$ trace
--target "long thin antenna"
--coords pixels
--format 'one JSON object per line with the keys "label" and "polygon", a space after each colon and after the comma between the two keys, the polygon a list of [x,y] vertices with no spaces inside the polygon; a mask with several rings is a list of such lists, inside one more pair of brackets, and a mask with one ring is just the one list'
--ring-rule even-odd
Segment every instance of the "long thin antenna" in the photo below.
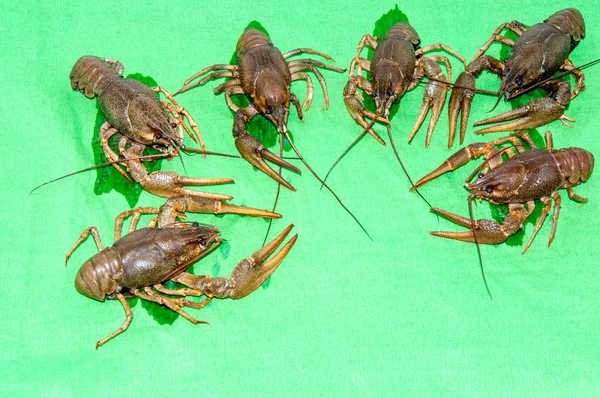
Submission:
{"label": "long thin antenna", "polygon": [[304,164],[315,177],[320,182],[329,190],[336,199],[341,206],[345,209],[356,222],[369,238],[371,240],[373,240],[370,235],[361,223],[351,211],[347,207],[341,200],[337,195],[318,175],[310,166],[303,157],[300,153],[291,139],[288,133],[287,128],[283,132],[297,155]]}
{"label": "long thin antenna", "polygon": [[167,154],[156,154],[154,155],[149,155],[131,158],[125,159],[120,159],[116,161],[111,161],[103,163],[80,170],[60,177],[46,182],[39,185],[30,191],[30,195],[36,190],[43,186],[63,179],[71,176],[79,174],[84,172],[117,164],[126,163],[124,162],[135,160],[139,160],[146,161],[155,160],[170,156]]}
{"label": "long thin antenna", "polygon": [[179,156],[182,166],[183,169],[185,174],[187,175],[187,172],[184,161],[182,156]]}
{"label": "long thin antenna", "polygon": [[[464,89],[468,90],[473,91],[476,93],[492,96],[498,96],[499,92],[490,91],[481,89],[463,86],[459,85],[439,79],[434,78],[430,77],[424,76],[426,79],[448,85],[452,87]],[[426,83],[422,81],[418,82],[421,84],[425,84]]]}
{"label": "long thin antenna", "polygon": [[487,282],[482,261],[482,257],[479,244],[475,230],[475,223],[473,215],[472,202],[474,197],[471,193],[468,198],[468,202],[469,212],[471,223],[471,230],[473,234],[478,254],[480,268],[482,277],[488,294],[491,300],[493,298]]}
{"label": "long thin antenna", "polygon": [[[331,166],[326,175],[324,180],[325,182],[332,171],[335,167],[348,152],[367,134],[366,130],[358,136],[346,149],[336,160],[332,166]],[[323,183],[320,189],[321,190],[323,189],[324,183]]]}
{"label": "long thin antenna", "polygon": [[375,115],[375,116],[368,125],[363,131],[346,149],[336,160],[332,166],[331,166],[326,175],[321,186],[321,191],[329,175],[335,167],[348,152],[366,135],[373,126],[379,117],[383,115],[385,108],[380,112]]}
{"label": "long thin antenna", "polygon": [[[396,148],[395,143],[392,135],[391,128],[388,124],[387,126],[388,134],[390,142],[394,152],[397,159],[412,187],[414,187],[414,184],[409,174],[402,161]],[[424,201],[429,207],[429,208],[433,207],[415,187],[415,190],[417,193]],[[438,218],[439,220],[439,216],[436,215]]]}
{"label": "long thin antenna", "polygon": [[502,98],[502,94],[501,96],[499,93],[498,98],[495,104],[492,109],[489,110],[488,113],[492,112],[498,105],[500,102]]}
{"label": "long thin antenna", "polygon": [[[209,151],[205,151],[198,149],[190,148],[186,147],[182,149],[182,152],[188,155],[193,154],[202,154],[219,156],[223,157],[239,159],[244,159],[240,155],[236,155],[217,152]],[[289,160],[299,160],[299,158],[298,157],[288,156],[281,156],[282,159]]]}
{"label": "long thin antenna", "polygon": [[182,147],[181,151],[188,155],[192,153],[195,154],[212,155],[225,157],[232,158],[241,158],[241,156],[216,152],[208,151],[203,151],[203,150],[186,147]]}
{"label": "long thin antenna", "polygon": [[[272,210],[274,213],[278,202],[279,195],[281,190],[281,183],[277,182],[277,187],[276,194]],[[265,237],[263,242],[263,246],[265,245],[272,225],[273,219],[269,219],[268,228],[266,232]],[[283,153],[283,138],[280,134],[280,158],[282,157]],[[281,175],[282,171],[282,167],[280,164],[279,167],[278,174]]]}

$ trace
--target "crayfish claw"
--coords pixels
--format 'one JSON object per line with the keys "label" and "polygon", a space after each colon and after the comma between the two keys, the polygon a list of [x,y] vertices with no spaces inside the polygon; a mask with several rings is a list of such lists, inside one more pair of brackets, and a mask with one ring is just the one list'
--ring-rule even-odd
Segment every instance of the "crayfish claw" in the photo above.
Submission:
{"label": "crayfish claw", "polygon": [[249,258],[241,261],[236,268],[232,271],[231,279],[235,286],[231,294],[231,299],[238,299],[246,296],[258,288],[276,269],[288,254],[298,237],[296,233],[269,261],[265,261],[277,248],[285,239],[293,227],[292,223],[286,229],[270,242],[256,252]]}
{"label": "crayfish claw", "polygon": [[[436,208],[431,208],[431,211],[445,218],[462,226],[470,228],[470,231],[457,232],[441,231],[431,231],[430,235],[451,239],[472,243],[487,244],[499,244],[505,242],[507,238],[514,233],[511,229],[504,226],[492,220],[481,219],[477,220],[471,220],[470,218],[464,217]],[[511,227],[512,222],[505,226]]]}
{"label": "crayfish claw", "polygon": [[283,167],[299,174],[301,174],[301,170],[293,165],[277,156],[266,148],[254,137],[246,133],[238,135],[235,139],[235,145],[239,152],[248,162],[273,179],[287,188],[293,191],[297,190],[290,184],[278,173],[269,166],[265,161],[265,159],[279,166]]}
{"label": "crayfish claw", "polygon": [[197,191],[185,188],[185,186],[197,186],[221,184],[231,183],[234,181],[228,178],[208,179],[198,178],[185,176],[181,176],[174,172],[168,171],[159,171],[154,172],[139,179],[139,182],[146,191],[161,197],[168,198],[181,195],[186,195],[209,198],[216,200],[229,200],[233,198],[232,196],[206,192]]}
{"label": "crayfish claw", "polygon": [[[441,165],[432,172],[422,178],[412,187],[409,189],[412,191],[445,173],[456,169],[466,164],[472,159],[476,158],[484,154],[488,146],[486,143],[473,143],[457,151]],[[432,209],[432,212],[439,209]]]}
{"label": "crayfish claw", "polygon": [[280,214],[275,212],[242,206],[235,205],[219,200],[195,196],[185,195],[170,198],[159,210],[159,226],[164,226],[174,224],[178,218],[181,219],[186,212],[206,214],[233,214],[244,215],[267,218],[281,218]]}
{"label": "crayfish claw", "polygon": [[473,125],[478,126],[514,120],[511,122],[492,126],[476,131],[475,134],[486,134],[486,133],[533,129],[559,119],[564,120],[563,114],[565,107],[552,98],[547,97],[531,101],[528,105],[521,107],[512,110],[496,116],[482,120]]}
{"label": "crayfish claw", "polygon": [[[440,82],[431,80],[426,85],[423,103],[412,131],[408,139],[409,145],[421,126],[430,108],[432,111],[430,122],[428,128],[425,144],[427,148],[430,143],[432,134],[443,108],[445,102],[448,89],[447,86]],[[437,79],[445,81],[445,77],[441,73],[435,76]]]}
{"label": "crayfish claw", "polygon": [[260,249],[255,252],[251,257],[252,261],[256,264],[260,264],[264,262],[277,248],[283,241],[287,236],[291,230],[295,225],[291,224],[275,238]]}
{"label": "crayfish claw", "polygon": [[[472,220],[469,218],[463,217],[447,211],[440,209],[436,208],[432,208],[429,210],[445,218],[462,226],[470,228],[472,224]],[[436,234],[434,233],[432,232],[432,234]]]}
{"label": "crayfish claw", "polygon": [[475,77],[469,73],[463,72],[458,78],[455,83],[455,86],[452,90],[449,102],[449,133],[448,148],[451,148],[454,140],[458,118],[462,111],[460,127],[460,143],[463,143],[465,135],[472,102],[474,94],[475,84]]}
{"label": "crayfish claw", "polygon": [[205,295],[209,298],[226,298],[239,299],[248,295],[258,288],[277,268],[288,254],[297,239],[298,235],[293,236],[269,261],[265,261],[277,248],[285,239],[293,227],[293,225],[289,225],[283,232],[262,248],[255,252],[252,256],[241,261],[234,269],[229,279],[214,277],[193,275],[185,272],[183,272],[172,278],[175,281],[183,284]]}

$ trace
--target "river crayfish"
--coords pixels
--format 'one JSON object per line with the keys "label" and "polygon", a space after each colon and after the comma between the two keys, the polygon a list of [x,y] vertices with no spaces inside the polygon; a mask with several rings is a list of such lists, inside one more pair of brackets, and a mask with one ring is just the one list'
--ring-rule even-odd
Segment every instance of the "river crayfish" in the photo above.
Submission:
{"label": "river crayfish", "polygon": [[[464,165],[473,159],[484,156],[485,162],[478,166],[465,182],[465,187],[470,191],[469,204],[476,198],[498,205],[508,205],[509,214],[502,224],[486,219],[474,220],[435,208],[430,209],[436,213],[471,230],[463,232],[431,232],[432,235],[474,243],[491,244],[500,244],[523,227],[523,223],[533,212],[536,200],[540,200],[544,206],[530,238],[524,249],[523,254],[527,251],[550,211],[552,201],[555,202],[548,247],[554,239],[561,203],[560,189],[566,189],[570,198],[583,204],[588,200],[574,193],[572,187],[588,180],[594,167],[594,157],[589,151],[579,148],[554,149],[551,132],[547,131],[546,136],[546,149],[539,149],[527,133],[520,133],[516,136],[509,136],[486,143],[474,143],[458,151],[435,170],[418,181],[412,189],[418,188],[441,175]],[[496,146],[511,142],[513,146],[500,148]],[[507,155],[508,160],[503,160],[502,155]],[[470,182],[477,175],[477,180]]]}
{"label": "river crayfish", "polygon": [[[285,187],[293,191],[297,190],[266,163],[265,159],[279,166],[300,174],[300,170],[282,158],[283,138],[287,138],[297,155],[316,177],[320,179],[305,161],[289,136],[287,124],[291,102],[294,106],[299,117],[303,121],[302,109],[308,110],[311,105],[313,93],[313,83],[306,71],[312,71],[318,79],[324,94],[324,109],[328,108],[329,102],[325,80],[318,68],[342,72],[346,71],[313,59],[299,59],[287,61],[288,58],[305,53],[318,55],[328,60],[333,60],[330,56],[309,48],[299,48],[283,54],[275,47],[267,35],[256,29],[251,28],[245,31],[237,42],[236,51],[238,61],[236,65],[220,64],[208,67],[197,73],[185,81],[183,87],[176,94],[184,92],[204,84],[213,79],[226,77],[231,79],[213,89],[215,94],[224,93],[228,107],[235,113],[233,132],[236,147],[241,155],[251,164]],[[270,121],[276,127],[280,140],[280,152],[279,157],[264,147],[262,143],[247,132],[247,124],[259,114]],[[306,80],[308,91],[305,101],[301,104],[295,94],[290,91],[291,81]],[[242,109],[232,102],[232,95],[245,95],[251,103]],[[207,73],[219,69],[196,82],[192,82]]]}
{"label": "river crayfish", "polygon": [[[92,233],[100,252],[84,263],[78,271],[75,281],[75,287],[82,294],[95,300],[118,299],[124,308],[126,320],[116,331],[97,342],[96,349],[126,330],[134,316],[126,298],[137,297],[163,305],[195,324],[203,323],[186,312],[183,307],[202,309],[212,298],[225,298],[240,299],[253,292],[273,273],[287,255],[297,239],[297,235],[293,236],[271,259],[267,260],[277,249],[285,239],[293,227],[289,226],[277,237],[235,267],[230,278],[199,276],[185,272],[188,267],[214,250],[222,242],[217,227],[195,223],[169,222],[171,218],[158,216],[158,228],[151,227],[135,230],[138,218],[132,219],[131,232],[121,239],[118,227],[115,233],[115,242],[112,247],[103,248],[99,234],[95,227],[87,228],[65,258],[67,263],[72,252]],[[170,289],[162,284],[169,280],[182,284],[184,288]],[[203,302],[188,300],[187,296],[206,296]]]}
{"label": "river crayfish", "polygon": [[[230,79],[213,89],[216,95],[224,93],[227,105],[234,113],[233,134],[237,151],[252,165],[279,183],[273,209],[275,210],[281,185],[295,192],[297,190],[281,176],[281,167],[300,174],[300,169],[283,159],[283,139],[287,139],[297,156],[315,177],[320,182],[329,190],[338,202],[350,215],[365,233],[370,236],[360,222],[336,194],[312,168],[301,154],[290,136],[287,125],[291,102],[294,106],[299,117],[303,121],[302,109],[309,110],[312,101],[313,91],[313,83],[306,71],[312,71],[318,79],[324,94],[324,109],[328,109],[329,101],[325,80],[318,68],[341,72],[345,70],[308,58],[285,61],[291,57],[302,53],[314,54],[333,61],[330,56],[310,48],[299,48],[283,54],[273,44],[266,34],[254,28],[249,28],[241,35],[236,47],[237,65],[223,64],[213,65],[202,70],[185,81],[182,87],[175,95],[205,84],[210,80],[223,77]],[[261,115],[273,124],[279,135],[279,157],[269,150],[256,138],[248,133],[247,125],[256,115]],[[307,97],[302,105],[295,94],[290,91],[291,81],[305,80],[308,88]],[[242,109],[231,100],[233,95],[244,95],[251,103]],[[279,166],[279,174],[266,163],[265,159]],[[199,77],[216,70],[218,70],[195,82]]]}
{"label": "river crayfish", "polygon": [[[449,135],[448,148],[452,146],[455,134],[458,117],[462,111],[460,127],[460,143],[463,143],[474,93],[476,79],[485,69],[499,76],[502,82],[498,95],[498,101],[504,96],[505,101],[509,101],[538,86],[548,92],[548,97],[533,100],[529,104],[478,122],[473,125],[478,126],[494,123],[507,122],[478,130],[475,134],[533,129],[559,119],[568,126],[573,120],[564,115],[565,108],[584,88],[584,76],[580,69],[576,68],[568,58],[573,50],[585,36],[585,26],[582,14],[577,9],[571,8],[556,12],[543,22],[534,25],[528,28],[520,22],[515,21],[504,23],[495,30],[491,37],[477,53],[466,69],[458,78],[451,94],[449,105]],[[483,56],[493,42],[499,42],[513,48],[507,60],[501,61],[488,55]],[[576,86],[572,93],[570,82],[552,78],[557,71],[563,71],[573,75],[576,80]],[[516,42],[499,34],[504,28],[519,36]]]}
{"label": "river crayfish", "polygon": [[[150,146],[171,159],[183,149],[184,130],[195,140],[199,140],[204,152],[204,145],[195,121],[190,114],[175,101],[171,94],[161,87],[151,88],[136,80],[122,77],[123,67],[121,63],[115,60],[90,56],[84,56],[77,61],[70,74],[72,89],[81,91],[88,98],[97,97],[100,110],[107,121],[102,125],[100,133],[102,148],[107,158],[122,175],[131,181],[127,173],[118,164],[125,163],[132,178],[148,192],[166,198],[188,196],[186,210],[190,212],[229,213],[243,214],[271,218],[281,216],[276,213],[226,204],[223,200],[230,200],[233,196],[196,191],[184,187],[232,183],[233,179],[225,178],[210,179],[181,176],[174,172],[166,171],[156,171],[149,174],[142,162],[146,148]],[[110,138],[117,134],[121,136],[119,143],[120,158],[109,145]],[[170,102],[158,100],[157,92],[163,93]],[[184,119],[188,119],[191,129],[187,126]]]}
{"label": "river crayfish", "polygon": [[[379,143],[386,144],[364,117],[389,125],[389,111],[394,103],[398,103],[407,92],[415,89],[424,77],[432,78],[425,87],[424,100],[416,122],[408,139],[410,143],[421,126],[428,112],[433,109],[424,146],[429,146],[432,134],[444,104],[449,86],[443,83],[452,81],[452,67],[447,57],[436,55],[424,56],[425,53],[436,50],[445,50],[465,63],[465,59],[448,46],[440,43],[420,48],[421,39],[413,27],[404,22],[394,24],[381,40],[368,34],[363,36],[358,46],[356,54],[352,61],[349,72],[350,78],[344,89],[344,100],[349,113],[356,122],[373,136]],[[377,113],[370,112],[361,101],[358,88],[374,98]],[[374,52],[371,60],[359,57],[364,47],[373,48]],[[447,69],[448,80],[444,75],[438,63],[443,63]],[[370,81],[363,76],[363,70],[370,72]]]}

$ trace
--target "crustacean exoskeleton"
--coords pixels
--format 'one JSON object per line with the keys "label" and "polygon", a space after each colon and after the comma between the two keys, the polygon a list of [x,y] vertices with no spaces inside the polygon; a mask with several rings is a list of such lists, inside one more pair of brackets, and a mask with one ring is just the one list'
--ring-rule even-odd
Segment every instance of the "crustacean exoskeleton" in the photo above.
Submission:
{"label": "crustacean exoskeleton", "polygon": [[[465,59],[448,46],[439,43],[420,48],[421,40],[414,28],[404,22],[399,22],[392,27],[381,40],[368,34],[364,35],[360,42],[349,72],[350,78],[344,89],[344,101],[352,118],[382,144],[386,144],[364,118],[368,118],[389,125],[389,112],[393,104],[399,102],[406,93],[414,89],[424,77],[435,79],[428,82],[425,88],[424,100],[416,122],[408,139],[410,143],[421,126],[428,112],[432,109],[425,145],[429,146],[432,134],[444,104],[449,87],[442,82],[452,82],[452,70],[448,57],[437,55],[424,56],[425,53],[435,50],[444,50],[460,59],[464,63]],[[373,97],[376,105],[376,113],[369,111],[361,101],[358,89]],[[359,56],[364,47],[371,47],[374,51],[371,61]],[[447,68],[448,80],[444,75],[438,63],[443,63]],[[370,72],[370,81],[363,76],[363,70]]]}
{"label": "crustacean exoskeleton", "polygon": [[[324,94],[324,109],[328,108],[329,102],[325,80],[318,68],[342,72],[346,71],[313,59],[299,59],[285,61],[289,58],[302,53],[315,54],[329,60],[333,60],[330,56],[309,48],[299,48],[283,54],[273,44],[266,34],[252,27],[243,33],[236,46],[237,65],[219,64],[205,68],[185,81],[182,88],[175,94],[182,93],[196,87],[200,86],[213,79],[225,77],[230,79],[215,88],[214,94],[224,93],[227,104],[234,114],[233,134],[237,150],[248,162],[278,182],[274,211],[281,185],[295,192],[297,190],[281,176],[281,167],[300,173],[299,169],[283,159],[283,139],[286,138],[298,157],[310,171],[332,194],[338,202],[351,216],[365,233],[370,236],[360,222],[329,186],[317,174],[303,157],[290,137],[287,125],[290,105],[293,104],[300,119],[303,120],[302,109],[309,110],[312,101],[313,89],[312,80],[306,72],[311,71],[316,75]],[[266,149],[261,142],[247,132],[247,124],[259,114],[271,122],[277,130],[280,139],[279,156]],[[305,101],[301,104],[295,94],[290,91],[291,82],[297,80],[306,80],[308,91]],[[233,95],[244,95],[251,102],[247,107],[239,108],[232,100]],[[265,159],[279,166],[279,174],[266,163]],[[195,82],[199,77],[216,70],[218,70]]]}
{"label": "crustacean exoskeleton", "polygon": [[[204,148],[198,128],[192,116],[174,100],[171,94],[161,87],[151,88],[134,79],[130,79],[122,77],[123,65],[115,60],[90,56],[84,56],[79,59],[72,69],[70,76],[72,88],[80,91],[89,98],[97,97],[101,112],[106,119],[101,128],[101,146],[107,158],[122,175],[130,179],[126,172],[118,165],[125,164],[132,178],[147,191],[155,195],[167,198],[184,195],[193,197],[186,211],[203,213],[204,205],[210,203],[213,208],[227,208],[232,212],[270,218],[280,216],[276,213],[226,204],[221,201],[232,199],[232,196],[195,191],[184,186],[194,186],[232,183],[233,179],[225,178],[210,179],[181,176],[174,172],[162,171],[148,172],[142,161],[145,149],[151,147],[159,151],[170,158],[177,155],[180,149],[185,149],[183,142],[185,129],[195,141],[194,134]],[[117,133],[121,136],[119,143],[120,158],[109,145],[110,138]],[[171,102],[158,100],[157,92],[163,93]],[[184,121],[184,117],[189,121],[191,131]]]}
{"label": "crustacean exoskeleton", "polygon": [[[285,61],[290,57],[304,53],[319,55],[328,60],[333,60],[330,56],[309,48],[299,48],[283,54],[275,47],[267,35],[256,29],[248,29],[241,35],[236,47],[238,61],[236,65],[219,64],[208,67],[197,73],[187,80],[178,94],[204,84],[212,79],[225,77],[230,79],[214,89],[215,94],[224,93],[229,108],[235,113],[233,132],[236,147],[241,155],[251,164],[290,190],[297,190],[266,163],[264,159],[300,174],[300,169],[282,159],[283,137],[287,138],[296,153],[316,177],[321,180],[304,160],[289,136],[287,124],[291,102],[294,106],[300,119],[303,120],[302,108],[309,109],[312,101],[313,89],[312,79],[306,72],[311,71],[316,75],[324,94],[324,109],[328,108],[329,102],[325,80],[318,68],[327,69],[340,72],[344,70],[313,59],[300,59]],[[280,136],[280,152],[279,157],[264,147],[262,143],[248,133],[246,125],[258,114],[269,120],[276,128]],[[296,95],[290,91],[291,82],[296,80],[305,80],[308,87],[308,94],[302,106]],[[232,95],[244,95],[250,100],[250,105],[244,108],[240,108],[232,102]],[[218,70],[196,82],[192,82],[207,73]]]}
{"label": "crustacean exoskeleton", "polygon": [[[509,237],[521,229],[525,220],[530,216],[534,209],[536,199],[545,204],[531,236],[522,253],[527,251],[549,212],[554,199],[553,223],[548,243],[550,245],[554,237],[561,204],[559,189],[566,189],[570,198],[583,204],[588,200],[578,196],[571,187],[587,181],[593,171],[594,157],[589,151],[579,148],[553,149],[552,134],[548,131],[546,135],[546,149],[538,149],[527,133],[497,139],[488,143],[474,143],[458,151],[435,170],[418,181],[412,189],[417,188],[445,173],[462,166],[477,157],[484,156],[486,160],[465,180],[465,187],[470,191],[469,200],[477,198],[499,205],[508,205],[509,214],[502,224],[486,219],[474,220],[456,215],[440,209],[432,208],[433,212],[470,229],[464,232],[431,232],[432,235],[474,243],[493,244],[503,243]],[[514,145],[500,148],[496,146],[510,142]],[[508,160],[503,160],[502,155],[507,155]],[[477,180],[470,182],[477,175]]]}
{"label": "crustacean exoskeleton", "polygon": [[[248,258],[241,261],[232,272],[230,278],[199,276],[185,272],[188,267],[215,249],[222,242],[217,227],[195,223],[164,223],[172,218],[159,216],[157,228],[151,227],[135,230],[138,218],[132,221],[131,232],[120,239],[120,228],[115,233],[115,242],[112,247],[103,248],[98,232],[95,227],[87,228],[66,256],[66,262],[81,242],[85,240],[90,233],[94,236],[99,252],[84,263],[78,271],[75,281],[75,287],[82,294],[95,300],[118,299],[126,312],[126,320],[115,332],[97,342],[96,349],[127,329],[132,319],[133,314],[126,298],[136,297],[163,305],[174,311],[195,324],[206,323],[198,320],[186,312],[183,307],[202,309],[213,298],[224,298],[241,299],[256,290],[275,270],[287,255],[297,239],[297,235],[291,238],[271,259],[267,260],[278,248],[294,226],[290,224],[282,233]],[[169,280],[185,285],[180,289],[169,289],[162,284]],[[206,296],[205,300],[201,302],[187,300],[187,296]]]}
{"label": "crustacean exoskeleton", "polygon": [[[425,76],[429,80],[425,87],[424,100],[416,122],[408,139],[409,144],[421,126],[428,112],[433,109],[424,146],[429,146],[432,134],[444,104],[449,86],[443,83],[452,81],[452,67],[447,57],[440,55],[423,56],[425,53],[435,50],[444,50],[460,59],[464,65],[465,59],[449,47],[440,43],[420,48],[421,40],[415,29],[405,22],[399,22],[392,26],[382,39],[367,34],[362,37],[350,66],[349,79],[344,89],[344,99],[347,109],[351,116],[364,130],[333,164],[326,175],[325,180],[337,164],[354,145],[365,136],[367,132],[383,145],[387,145],[372,126],[377,122],[387,125],[389,139],[397,159],[412,185],[412,181],[401,160],[393,139],[390,126],[389,116],[392,105],[399,102],[407,92],[413,90]],[[359,89],[374,99],[376,109],[374,113],[366,107]],[[361,53],[366,46],[375,50],[371,60],[361,57]],[[444,75],[438,63],[443,63],[447,69],[448,80]],[[369,72],[369,80],[363,75],[363,71]],[[367,122],[367,117],[371,122]]]}
{"label": "crustacean exoskeleton", "polygon": [[[572,64],[568,57],[585,35],[585,26],[582,15],[577,9],[571,8],[556,12],[542,23],[536,24],[529,28],[516,21],[500,25],[485,44],[477,53],[466,69],[458,78],[451,94],[449,105],[449,136],[448,147],[452,147],[459,113],[462,113],[460,127],[460,143],[463,143],[474,93],[475,80],[484,69],[498,75],[502,81],[498,95],[508,101],[538,86],[550,93],[548,97],[534,100],[527,105],[475,123],[474,126],[517,120],[477,130],[475,134],[533,129],[558,119],[568,125],[567,121],[574,121],[563,114],[568,103],[584,88],[584,74]],[[512,48],[509,58],[502,62],[488,55],[482,56],[493,42],[500,42]],[[576,80],[576,86],[572,93],[570,82],[551,78],[559,70],[572,73]],[[520,36],[515,42],[499,34],[504,28]]]}

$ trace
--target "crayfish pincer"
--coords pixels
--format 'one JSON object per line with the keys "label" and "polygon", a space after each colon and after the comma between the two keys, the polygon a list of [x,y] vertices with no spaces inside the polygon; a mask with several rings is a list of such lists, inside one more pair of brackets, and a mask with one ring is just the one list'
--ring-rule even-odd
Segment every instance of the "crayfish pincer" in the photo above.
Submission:
{"label": "crayfish pincer", "polygon": [[[498,75],[502,81],[498,95],[508,101],[536,87],[540,87],[549,93],[548,97],[534,100],[527,105],[475,123],[476,126],[516,120],[478,130],[475,134],[533,129],[558,119],[567,125],[567,121],[574,121],[563,114],[565,109],[584,87],[584,75],[567,57],[585,36],[585,26],[582,14],[577,9],[569,8],[557,12],[544,21],[528,28],[520,22],[514,21],[500,25],[485,44],[476,54],[466,69],[458,78],[452,92],[449,105],[449,136],[448,147],[452,147],[459,113],[462,112],[460,128],[460,143],[463,143],[475,87],[475,80],[484,69]],[[488,55],[482,56],[493,42],[499,42],[513,48],[509,57],[502,62]],[[559,70],[573,75],[576,79],[576,86],[572,94],[570,82],[552,78]],[[505,28],[519,36],[515,42],[499,33]]]}
{"label": "crayfish pincer", "polygon": [[[184,311],[183,307],[202,309],[212,298],[225,298],[240,299],[254,291],[273,273],[287,255],[297,239],[297,235],[293,236],[270,260],[266,259],[273,254],[292,229],[293,225],[288,226],[282,233],[250,257],[241,261],[233,271],[230,278],[191,275],[185,271],[189,266],[215,249],[222,241],[216,227],[194,223],[174,223],[163,227],[138,229],[119,239],[120,231],[115,234],[114,246],[103,249],[99,235],[95,227],[91,227],[86,230],[68,254],[66,260],[83,240],[92,232],[100,252],[82,264],[77,274],[75,281],[76,289],[85,296],[100,301],[107,299],[119,299],[126,313],[126,320],[117,330],[97,343],[96,349],[127,329],[132,319],[132,312],[126,298],[134,296],[166,306],[195,324],[203,323]],[[185,285],[185,288],[169,289],[162,284],[169,280]],[[207,296],[203,302],[187,300],[186,296]],[[169,296],[180,296],[175,298]]]}
{"label": "crayfish pincer", "polygon": [[[594,167],[594,157],[588,150],[577,148],[553,149],[552,134],[548,131],[546,135],[546,149],[538,149],[527,133],[502,138],[486,143],[477,143],[469,145],[454,154],[435,170],[418,181],[412,189],[417,188],[445,173],[464,165],[473,159],[484,156],[486,160],[465,180],[465,187],[470,191],[469,202],[475,199],[481,199],[497,205],[508,205],[509,214],[502,224],[489,220],[474,220],[435,208],[431,211],[472,230],[463,232],[431,232],[432,235],[474,243],[499,244],[522,228],[524,221],[533,213],[536,199],[545,204],[531,236],[522,253],[527,251],[550,211],[551,205],[554,199],[553,223],[548,243],[549,247],[555,234],[561,203],[560,189],[566,189],[569,197],[573,200],[584,204],[587,200],[574,193],[572,187],[588,180]],[[507,143],[513,146],[496,147]],[[477,175],[477,180],[470,182]],[[504,161],[503,156],[509,157]]]}

